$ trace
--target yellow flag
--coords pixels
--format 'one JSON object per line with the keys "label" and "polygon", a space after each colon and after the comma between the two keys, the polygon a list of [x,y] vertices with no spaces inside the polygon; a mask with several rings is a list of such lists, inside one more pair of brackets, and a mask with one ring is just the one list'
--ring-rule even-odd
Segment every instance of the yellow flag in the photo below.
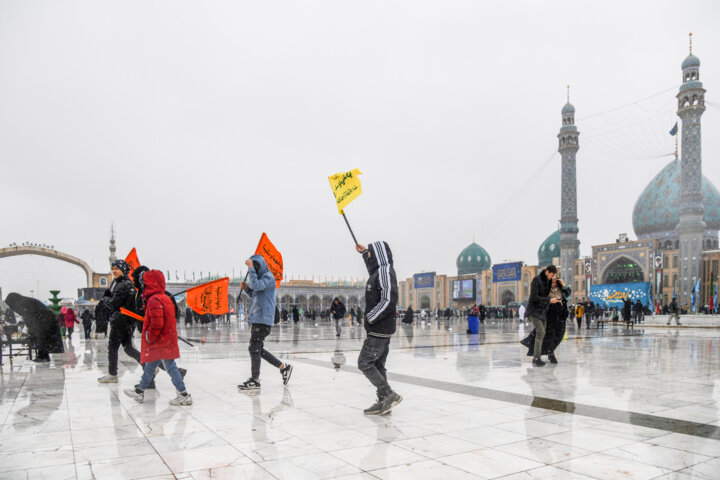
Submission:
{"label": "yellow flag", "polygon": [[339,213],[343,215],[343,209],[358,196],[362,193],[359,175],[363,174],[357,168],[351,171],[338,173],[328,177],[336,202]]}

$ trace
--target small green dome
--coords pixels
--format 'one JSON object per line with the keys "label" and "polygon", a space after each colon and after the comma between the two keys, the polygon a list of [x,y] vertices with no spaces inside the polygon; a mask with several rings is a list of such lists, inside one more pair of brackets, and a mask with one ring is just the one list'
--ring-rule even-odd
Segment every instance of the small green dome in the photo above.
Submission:
{"label": "small green dome", "polygon": [[456,261],[458,275],[475,274],[480,273],[485,270],[489,270],[492,265],[491,259],[486,250],[479,245],[473,242],[461,252]]}
{"label": "small green dome", "polygon": [[560,249],[559,244],[561,237],[560,230],[557,230],[545,239],[538,250],[538,267],[544,267],[553,264],[553,259],[560,256]]}

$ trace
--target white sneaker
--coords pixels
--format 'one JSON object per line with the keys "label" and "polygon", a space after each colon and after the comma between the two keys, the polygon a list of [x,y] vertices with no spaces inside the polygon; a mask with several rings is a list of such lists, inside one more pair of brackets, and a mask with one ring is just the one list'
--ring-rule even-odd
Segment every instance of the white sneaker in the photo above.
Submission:
{"label": "white sneaker", "polygon": [[118,379],[116,375],[112,375],[108,374],[101,377],[99,377],[98,380],[99,383],[118,383]]}
{"label": "white sneaker", "polygon": [[139,403],[143,403],[144,401],[144,392],[134,388],[130,389],[125,389],[124,392],[126,395],[132,398],[137,402]]}
{"label": "white sneaker", "polygon": [[183,394],[178,392],[177,397],[169,402],[170,405],[178,406],[187,405],[192,405],[193,401],[191,395],[187,392]]}

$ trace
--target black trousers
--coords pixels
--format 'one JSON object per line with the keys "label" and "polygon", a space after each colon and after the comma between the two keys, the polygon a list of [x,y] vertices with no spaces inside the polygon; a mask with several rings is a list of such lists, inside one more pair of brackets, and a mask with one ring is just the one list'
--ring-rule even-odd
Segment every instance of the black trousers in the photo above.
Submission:
{"label": "black trousers", "polygon": [[89,339],[91,335],[92,324],[90,322],[89,324],[83,323],[83,326],[85,335],[85,339]]}
{"label": "black trousers", "polygon": [[251,331],[251,336],[248,350],[249,350],[251,362],[251,377],[259,381],[261,358],[278,368],[282,365],[282,362],[275,357],[271,353],[264,349],[264,341],[271,331],[271,326],[263,324],[252,324]]}
{"label": "black trousers", "polygon": [[110,325],[110,331],[108,345],[108,373],[111,375],[117,375],[118,363],[118,354],[120,346],[122,346],[126,354],[140,363],[140,352],[133,347],[132,338],[133,327],[127,322],[122,320]]}

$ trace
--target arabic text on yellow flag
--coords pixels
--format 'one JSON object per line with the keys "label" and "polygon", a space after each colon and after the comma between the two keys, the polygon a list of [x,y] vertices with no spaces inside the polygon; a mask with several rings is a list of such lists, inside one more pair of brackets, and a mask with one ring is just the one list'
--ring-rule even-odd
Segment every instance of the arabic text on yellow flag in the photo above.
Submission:
{"label": "arabic text on yellow flag", "polygon": [[339,213],[342,214],[345,207],[353,200],[362,193],[359,175],[363,174],[357,168],[351,171],[338,173],[328,177],[336,202]]}

